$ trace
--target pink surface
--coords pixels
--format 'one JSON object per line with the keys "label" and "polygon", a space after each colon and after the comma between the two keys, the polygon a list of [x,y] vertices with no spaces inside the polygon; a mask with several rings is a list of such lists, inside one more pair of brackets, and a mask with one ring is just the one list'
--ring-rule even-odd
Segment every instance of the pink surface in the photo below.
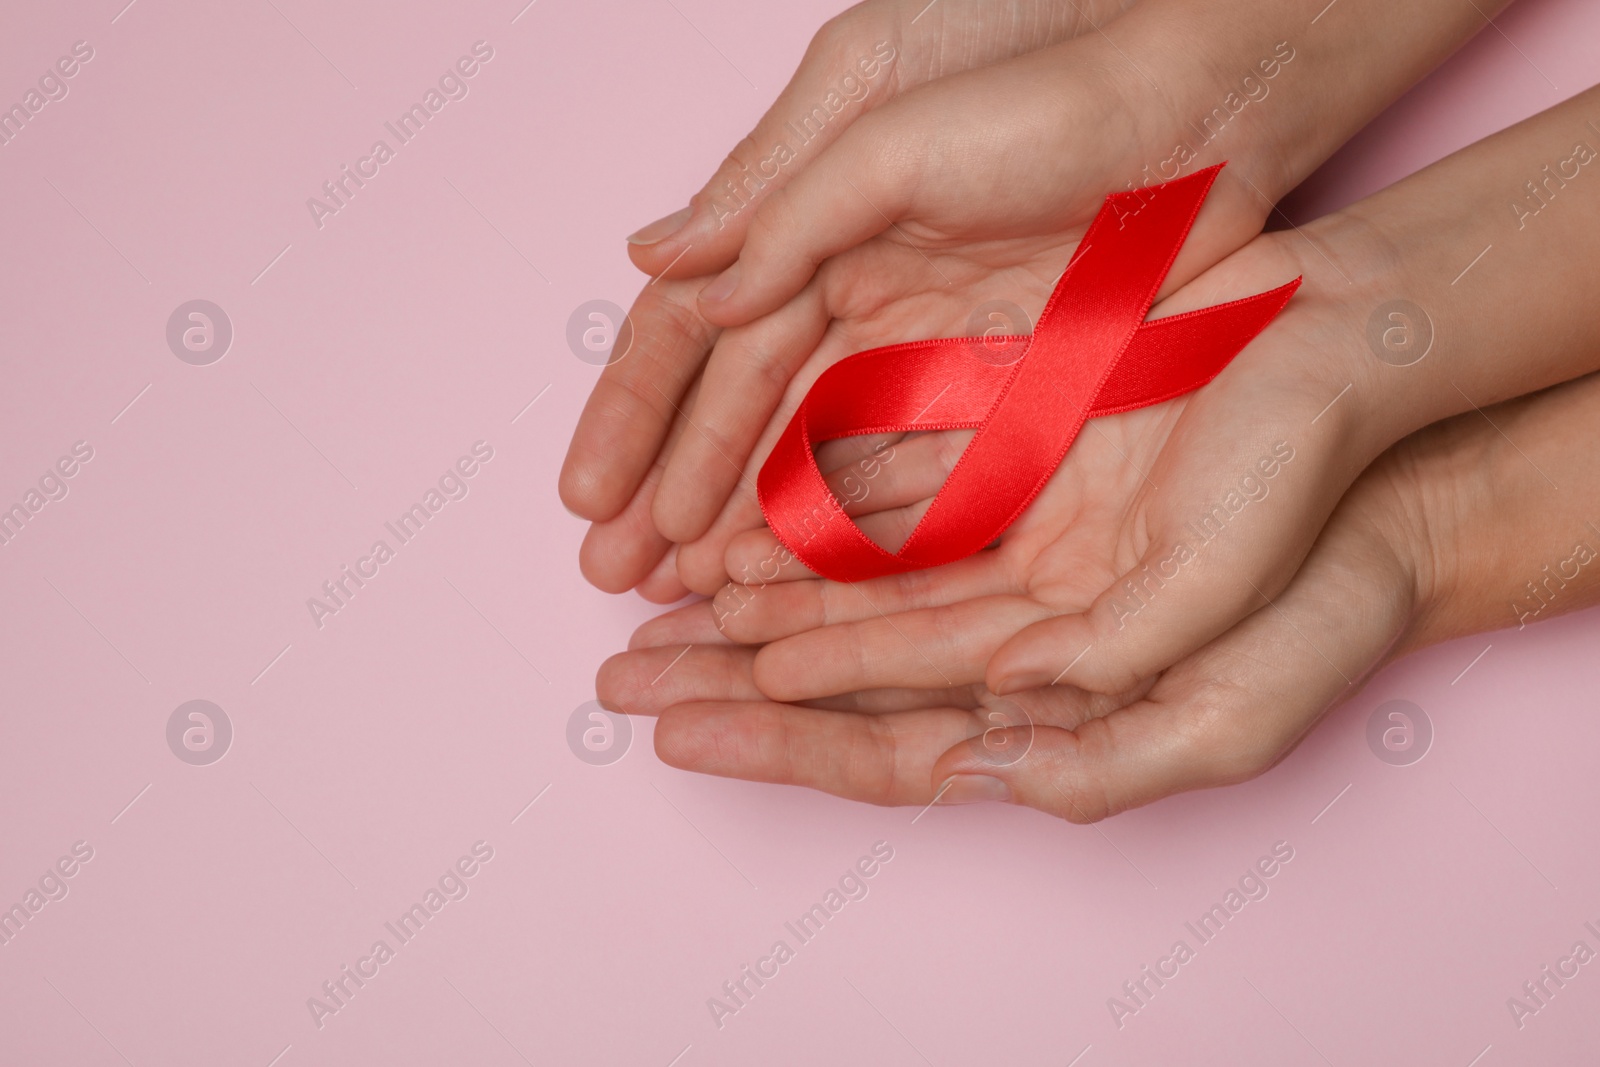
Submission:
{"label": "pink surface", "polygon": [[[1505,1002],[1582,940],[1600,950],[1600,861],[1592,851],[1598,615],[1438,647],[1387,672],[1264,779],[1078,828],[1012,808],[879,810],[794,790],[688,776],[655,761],[644,721],[620,762],[591,767],[568,749],[568,719],[592,694],[594,668],[652,608],[587,589],[574,564],[582,529],[554,496],[561,452],[595,371],[567,350],[567,316],[591,298],[628,304],[640,281],[621,254],[620,235],[680,204],[779,88],[829,4],[753,5],[721,0],[355,5],[98,0],[90,5],[15,5],[0,41],[0,99],[18,98],[79,40],[94,54],[0,154],[3,389],[0,504],[18,502],[80,440],[94,453],[0,552],[5,743],[0,752],[0,906],[54,893],[0,949],[0,1063],[94,1065],[980,1063],[1558,1064],[1600,1047],[1600,967],[1585,966],[1519,1029]],[[1353,199],[1600,78],[1600,10],[1580,0],[1543,0],[1514,9],[1295,195],[1301,216]],[[450,102],[320,229],[304,205],[479,40],[494,50]],[[446,505],[319,629],[305,603],[369,547],[481,440],[493,451]],[[1391,698],[1423,707],[1436,733],[1426,759],[1391,767],[1368,750],[1367,720]],[[221,361],[193,367],[168,350],[167,318],[193,298],[225,308],[235,336]],[[175,708],[197,698],[222,707],[234,730],[225,758],[202,767],[177,758],[166,733]],[[1280,841],[1294,850],[1255,899],[1204,946],[1185,930]],[[894,857],[806,944],[786,930],[882,840]],[[706,1003],[782,938],[796,951],[738,1013],[715,1025]],[[1195,954],[1119,1029],[1106,1003],[1182,938]],[[319,1027],[306,1003],[348,965],[371,974]],[[385,927],[439,886],[440,909],[407,941]]]}

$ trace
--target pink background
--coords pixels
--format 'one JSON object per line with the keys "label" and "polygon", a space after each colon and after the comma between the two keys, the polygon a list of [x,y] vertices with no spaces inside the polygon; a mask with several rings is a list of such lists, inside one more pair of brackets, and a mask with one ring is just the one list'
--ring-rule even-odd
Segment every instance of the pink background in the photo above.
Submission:
{"label": "pink background", "polygon": [[[0,554],[5,743],[0,749],[0,907],[19,900],[76,840],[95,855],[0,953],[0,1061],[9,1064],[499,1064],[996,1063],[1553,1064],[1600,1047],[1600,966],[1588,967],[1519,1031],[1505,1001],[1600,922],[1600,861],[1593,851],[1597,614],[1445,645],[1388,670],[1272,773],[1246,786],[1178,799],[1083,829],[1010,808],[879,810],[794,790],[689,776],[658,764],[642,720],[629,754],[610,767],[580,763],[564,738],[599,664],[653,608],[588,589],[574,563],[583,526],[561,509],[553,487],[565,443],[595,371],[567,350],[566,318],[590,298],[628,304],[641,281],[622,255],[622,234],[680,205],[776,93],[831,4],[668,0],[505,3],[353,4],[100,0],[14,7],[0,41],[0,102],[19,98],[56,58],[86,39],[95,56],[0,155],[1,503],[8,507],[80,439],[95,456]],[[1291,202],[1302,217],[1356,198],[1600,78],[1600,9],[1581,0],[1526,0],[1364,134]],[[304,203],[480,38],[495,51],[469,88],[319,231]],[[1294,861],[1120,1031],[1106,1004],[1278,840],[1293,845]],[[479,439],[495,458],[320,631],[304,604]],[[495,857],[320,1030],[305,1003],[480,839]],[[720,1031],[706,1005],[880,839],[895,858]],[[1398,697],[1425,708],[1438,734],[1426,759],[1405,768],[1380,763],[1364,742],[1371,710]],[[195,297],[218,302],[236,329],[227,357],[205,368],[179,362],[163,338],[172,309]],[[181,763],[164,737],[172,709],[196,697],[217,702],[233,721],[232,750],[210,767]]]}

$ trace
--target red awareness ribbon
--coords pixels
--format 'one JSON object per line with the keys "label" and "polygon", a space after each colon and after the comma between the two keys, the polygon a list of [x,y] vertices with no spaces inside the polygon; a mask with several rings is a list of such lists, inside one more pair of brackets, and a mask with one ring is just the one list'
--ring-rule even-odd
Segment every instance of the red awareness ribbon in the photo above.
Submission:
{"label": "red awareness ribbon", "polygon": [[[757,488],[766,521],[787,550],[824,578],[849,582],[932,567],[965,558],[992,543],[1037,496],[1088,419],[1132,410],[1183,395],[1209,382],[1280,312],[1300,283],[1299,278],[1266,293],[1148,322],[1146,316],[1219,170],[1219,165],[1161,185],[1108,195],[1048,300],[1032,337],[938,339],[887,346],[855,354],[825,371],[813,385],[760,471]],[[818,443],[858,434],[976,428],[976,433],[914,531],[898,552],[888,552],[866,537],[829,490],[812,451]],[[1021,357],[1004,365],[978,357],[983,345],[996,343],[1025,345]]]}

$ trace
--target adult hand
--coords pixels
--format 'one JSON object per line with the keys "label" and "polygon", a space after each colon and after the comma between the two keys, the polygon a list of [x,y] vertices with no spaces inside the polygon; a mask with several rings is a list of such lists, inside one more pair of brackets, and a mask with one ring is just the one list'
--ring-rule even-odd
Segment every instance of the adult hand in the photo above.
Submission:
{"label": "adult hand", "polygon": [[[695,383],[721,331],[700,315],[696,296],[706,280],[695,276],[722,269],[734,260],[759,205],[799,174],[859,118],[919,84],[1066,40],[1121,13],[1117,0],[950,0],[931,6],[924,0],[867,0],[831,20],[820,29],[787,87],[748,137],[741,141],[686,208],[630,236],[630,255],[641,268],[659,277],[642,291],[630,313],[634,337],[627,357],[604,370],[579,422],[559,481],[563,502],[576,513],[595,522],[580,560],[587,578],[603,589],[619,592],[645,580],[641,592],[659,601],[683,595],[670,566],[659,566],[671,543],[654,529],[649,512],[672,445],[685,431]],[[789,347],[805,343],[805,337],[789,337]]]}
{"label": "adult hand", "polygon": [[[1439,0],[1387,12],[1426,38],[1423,48],[1371,41],[1360,27],[1361,0],[1297,45],[1278,34],[1304,30],[1300,9],[1275,0],[1239,4],[1148,2],[1099,32],[923,86],[865,114],[754,210],[739,261],[700,295],[705,316],[735,328],[718,339],[693,406],[677,402],[701,363],[681,350],[661,365],[647,360],[612,375],[626,396],[602,385],[577,435],[563,483],[614,486],[601,517],[613,514],[649,468],[648,502],[636,498],[629,512],[650,512],[655,534],[631,520],[618,535],[650,539],[648,548],[600,539],[589,554],[591,577],[607,588],[622,588],[638,576],[619,567],[598,578],[599,561],[657,559],[670,542],[705,542],[677,553],[675,567],[688,589],[714,588],[726,535],[750,525],[756,514],[750,480],[763,429],[786,416],[817,372],[855,347],[906,337],[884,327],[949,320],[947,331],[964,332],[975,305],[969,275],[1014,270],[1055,275],[1106,190],[1168,177],[1231,154],[1235,165],[1211,199],[1169,280],[1178,285],[1251,237],[1273,202],[1362,123],[1482,24]],[[688,422],[664,464],[657,447],[673,415]],[[1294,96],[1265,104],[1274,82],[1294,62]]]}
{"label": "adult hand", "polygon": [[[1399,443],[1366,471],[1337,508],[1302,568],[1279,597],[1194,654],[1125,694],[1106,697],[1063,685],[998,699],[976,686],[947,690],[877,689],[799,704],[774,702],[756,685],[757,651],[730,643],[709,603],[666,616],[641,628],[633,649],[606,662],[597,685],[601,699],[632,714],[658,715],[655,750],[670,765],[705,773],[815,788],[844,797],[888,805],[1000,800],[1031,806],[1076,822],[1093,821],[1177,792],[1238,782],[1261,773],[1281,760],[1330,708],[1351,697],[1383,663],[1436,641],[1528,620],[1522,600],[1537,619],[1600,602],[1600,571],[1582,565],[1597,558],[1600,533],[1588,524],[1588,505],[1600,492],[1600,473],[1589,460],[1600,440],[1600,377],[1591,378],[1436,425]],[[1553,560],[1574,563],[1556,599],[1533,598],[1523,586]],[[924,598],[957,596],[965,578],[958,565],[923,574]],[[760,589],[753,605],[783,586]],[[981,627],[962,632],[981,642]]]}
{"label": "adult hand", "polygon": [[[1264,235],[1156,308],[1160,316],[1264,290],[1302,272],[1307,281],[1285,312],[1208,386],[1175,402],[1090,422],[1038,500],[992,551],[959,565],[971,581],[960,596],[886,622],[872,609],[856,628],[857,650],[821,646],[822,635],[801,633],[817,616],[794,597],[893,605],[928,586],[925,577],[911,575],[833,592],[786,592],[787,605],[743,611],[729,624],[742,640],[774,643],[762,652],[755,676],[775,699],[798,699],[864,687],[846,668],[859,659],[873,672],[899,671],[891,684],[924,686],[983,680],[999,694],[1061,680],[1104,694],[1118,694],[1203,646],[1285,587],[1331,510],[1358,473],[1394,441],[1432,421],[1581,375],[1600,366],[1600,327],[1584,303],[1600,276],[1600,193],[1572,191],[1560,202],[1570,225],[1538,228],[1494,208],[1516,174],[1535,171],[1548,146],[1600,102],[1596,89],[1468,149],[1350,208],[1297,231]],[[964,645],[971,659],[946,659],[937,643],[962,629],[980,597],[1004,599],[1004,613],[985,613],[986,642]],[[726,571],[740,575],[773,552],[772,534],[758,529],[727,538]],[[918,514],[912,510],[884,543],[892,549]],[[902,632],[935,651],[909,657]],[[768,610],[793,631],[763,629]],[[1600,156],[1580,144],[1571,167]],[[1555,276],[1543,267],[1559,260],[1569,268]],[[679,572],[698,546],[679,551]],[[1492,244],[1493,261],[1471,262]],[[1449,353],[1427,358],[1436,339]],[[930,497],[938,475],[921,477]]]}

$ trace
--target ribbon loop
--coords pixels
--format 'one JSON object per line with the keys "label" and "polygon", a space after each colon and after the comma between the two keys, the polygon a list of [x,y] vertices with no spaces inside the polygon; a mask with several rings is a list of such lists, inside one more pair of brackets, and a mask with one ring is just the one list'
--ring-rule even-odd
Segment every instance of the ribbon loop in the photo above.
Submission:
{"label": "ribbon loop", "polygon": [[[815,572],[836,581],[854,581],[940,565],[968,556],[992,542],[1021,514],[1055,471],[1087,419],[1143,407],[1183,395],[1210,381],[1281,311],[1299,284],[1299,278],[1266,293],[1148,323],[1144,320],[1220,168],[1221,164],[1155,187],[1108,196],[1050,296],[1032,337],[940,339],[887,346],[852,355],[828,370],[813,385],[760,471],[756,488],[765,517],[782,544]],[[836,438],[873,433],[971,428],[978,430],[908,541],[894,554],[864,536],[829,490],[813,455],[813,445]],[[972,345],[983,341],[1025,344],[1021,357],[1003,366],[972,357]]]}

